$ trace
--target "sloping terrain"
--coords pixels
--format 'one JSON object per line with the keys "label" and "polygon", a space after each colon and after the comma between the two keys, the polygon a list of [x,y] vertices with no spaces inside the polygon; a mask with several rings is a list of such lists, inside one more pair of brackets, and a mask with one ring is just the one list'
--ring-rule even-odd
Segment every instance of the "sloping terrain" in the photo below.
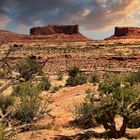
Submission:
{"label": "sloping terrain", "polygon": [[124,73],[128,72],[135,71],[140,68],[140,40],[109,40],[107,41],[101,41],[79,42],[50,42],[18,43],[11,43],[1,46],[0,51],[0,56],[2,57],[10,45],[13,46],[13,50],[9,56],[9,60],[13,63],[18,60],[29,56],[34,56],[41,62],[45,62],[43,61],[48,60],[45,65],[44,70],[46,72],[52,74],[56,73],[60,70],[65,73],[70,67],[77,66],[84,72],[88,74],[92,73],[97,70],[102,76],[106,73],[110,73],[114,72],[119,73]]}
{"label": "sloping terrain", "polygon": [[[92,74],[93,72],[97,72],[101,75],[115,73],[125,73],[135,71],[140,68],[140,40],[107,40],[103,41],[99,41],[79,42],[48,42],[44,41],[32,42],[11,42],[4,44],[0,47],[0,58],[2,58],[7,51],[10,46],[12,46],[12,50],[11,54],[7,58],[10,62],[15,64],[19,60],[29,56],[33,56],[41,62],[48,60],[45,65],[44,70],[47,74],[54,75],[60,70],[65,73],[70,67],[77,66],[86,74]],[[83,101],[85,94],[85,90],[97,88],[91,84],[86,84],[81,86],[71,87],[66,87],[62,88],[57,92],[53,94],[54,101],[52,105],[52,115],[56,117],[53,119],[46,117],[38,122],[37,121],[38,125],[44,125],[44,128],[28,132],[21,133],[17,135],[17,139],[26,140],[31,140],[29,139],[38,140],[87,140],[93,137],[101,139],[107,134],[102,126],[95,128],[86,130],[74,125],[75,124],[71,123],[74,119],[73,110],[75,105]],[[127,133],[138,137],[140,134],[140,129],[127,129]],[[52,82],[55,86],[57,83],[55,78]],[[62,80],[62,86],[64,84]],[[126,137],[121,139],[127,139]]]}
{"label": "sloping terrain", "polygon": [[114,35],[110,37],[106,38],[107,40],[118,39],[139,39],[140,37],[140,28],[138,27],[115,27]]}
{"label": "sloping terrain", "polygon": [[19,34],[7,31],[1,30],[0,31],[0,41],[7,40],[7,42],[21,43],[25,43],[42,42],[68,42],[85,41],[89,41],[92,39],[89,39],[85,36],[81,34],[79,30],[79,26],[77,25],[68,25],[70,26],[62,25],[49,25],[45,27],[35,27],[30,29],[30,35],[26,34]]}
{"label": "sloping terrain", "polygon": [[[85,90],[86,90],[90,88],[91,90],[96,89],[96,86],[94,86],[91,84],[85,84],[83,85],[82,85],[74,87],[63,88],[59,91],[53,94],[53,97],[54,101],[52,105],[52,112],[51,114],[56,117],[54,118],[56,119],[52,120],[49,118],[45,118],[37,123],[40,125],[47,126],[47,128],[41,130],[37,130],[28,132],[22,133],[17,136],[18,139],[23,140],[31,140],[29,139],[36,140],[78,140],[101,139],[105,139],[106,133],[105,129],[101,126],[90,129],[84,129],[75,125],[72,122],[74,119],[75,118],[73,113],[74,109],[75,106],[82,102],[86,94],[85,95]],[[140,129],[127,129],[127,134],[134,136],[137,136],[137,139],[140,138]],[[121,120],[119,117],[117,120],[119,125]],[[126,140],[129,138],[121,138],[121,140]]]}

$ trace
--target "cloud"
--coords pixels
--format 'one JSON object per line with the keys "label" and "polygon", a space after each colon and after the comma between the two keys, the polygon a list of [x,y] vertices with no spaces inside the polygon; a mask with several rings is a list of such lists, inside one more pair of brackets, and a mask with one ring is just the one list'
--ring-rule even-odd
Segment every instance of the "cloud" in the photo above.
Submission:
{"label": "cloud", "polygon": [[16,29],[17,31],[15,32],[19,33],[17,32],[21,33],[24,32],[24,31],[29,29],[29,26],[25,25],[27,24],[21,23],[17,25]]}
{"label": "cloud", "polygon": [[85,17],[91,13],[90,9],[85,9],[81,14],[81,16]]}
{"label": "cloud", "polygon": [[94,5],[96,5],[95,9],[93,8],[92,12],[88,15],[81,21],[81,25],[82,25],[86,28],[92,30],[106,29],[111,27],[118,26],[129,26],[133,25],[132,26],[136,25],[136,23],[140,22],[140,18],[136,18],[135,15],[139,13],[140,7],[140,1],[138,0],[93,0],[92,3]]}
{"label": "cloud", "polygon": [[140,17],[138,16],[140,9],[140,0],[0,0],[0,8],[1,16],[8,17],[9,19],[12,18],[16,23],[18,28],[21,27],[25,27],[25,28],[33,26],[37,26],[51,24],[80,24],[81,27],[86,29],[93,30],[102,30],[111,28],[115,26],[119,26],[126,25],[133,26],[137,25],[140,21]]}
{"label": "cloud", "polygon": [[1,29],[5,29],[10,22],[12,20],[7,17],[5,15],[4,17],[0,17],[0,27]]}

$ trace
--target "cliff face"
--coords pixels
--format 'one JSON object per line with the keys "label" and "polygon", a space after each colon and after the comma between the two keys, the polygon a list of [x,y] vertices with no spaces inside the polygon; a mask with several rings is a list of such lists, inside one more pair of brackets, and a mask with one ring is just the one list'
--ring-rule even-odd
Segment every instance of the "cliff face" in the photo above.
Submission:
{"label": "cliff face", "polygon": [[30,35],[19,34],[6,31],[0,30],[0,41],[8,37],[8,42],[21,42],[19,43],[26,42],[40,42],[44,41],[51,42],[70,42],[75,41],[73,42],[79,41],[77,42],[84,41],[90,41],[90,39],[89,39],[83,35],[79,32],[79,26],[77,25],[47,25],[49,26],[41,27],[35,27],[31,29],[30,30]]}
{"label": "cliff face", "polygon": [[79,34],[79,26],[77,25],[47,25],[49,26],[41,27],[34,27],[30,29],[30,34],[33,35],[46,35],[59,34],[63,34],[61,33],[66,34],[70,34],[68,35],[75,34]]}
{"label": "cliff face", "polygon": [[115,27],[115,31],[114,36],[120,37],[123,36],[140,36],[140,28],[136,27]]}
{"label": "cliff face", "polygon": [[118,38],[122,39],[126,39],[125,38],[127,39],[132,38],[140,38],[140,28],[138,27],[115,27],[115,30],[114,35],[106,39],[120,39]]}

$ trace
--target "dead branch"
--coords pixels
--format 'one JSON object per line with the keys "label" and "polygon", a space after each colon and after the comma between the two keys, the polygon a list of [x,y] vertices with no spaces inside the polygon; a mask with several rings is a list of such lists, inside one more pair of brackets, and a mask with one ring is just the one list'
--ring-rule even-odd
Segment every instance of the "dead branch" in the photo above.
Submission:
{"label": "dead branch", "polygon": [[[28,124],[24,124],[20,125],[20,123],[16,124],[18,123],[15,124],[12,119],[10,121],[9,119],[9,115],[13,112],[9,111],[5,114],[2,113],[2,111],[0,111],[0,122],[7,122],[5,123],[9,125],[4,130],[4,134],[5,132],[6,136],[10,136],[12,131],[15,130],[13,131],[22,132],[24,130],[31,129],[29,128],[33,127],[37,129],[38,129],[38,126],[35,126],[35,122],[40,118],[43,117],[44,113],[53,118],[55,117],[49,114],[49,113],[51,109],[46,110],[48,107],[51,101],[49,97],[48,100],[45,101],[40,110],[39,114],[32,122]],[[1,86],[0,87],[0,93],[2,93],[8,88],[11,86],[16,85],[22,82],[20,81],[21,77],[20,73],[19,73],[15,75],[13,73],[15,72],[11,65],[10,66],[10,62],[8,62],[8,58],[11,53],[12,52],[14,48],[11,45],[9,48],[4,55],[6,55],[1,59],[2,63],[1,68],[6,68],[5,70],[9,71],[8,72],[9,75],[10,73],[9,81],[5,83]],[[42,70],[49,59],[48,57],[44,62],[42,62],[40,70]],[[38,74],[38,72],[34,73],[33,74],[31,69],[26,73],[30,73],[34,76],[32,77],[36,77]],[[8,36],[7,38],[3,40],[0,44],[0,46],[1,46],[6,43],[7,43]],[[17,63],[18,68],[21,69],[20,65]],[[44,128],[44,126],[42,127],[41,125],[41,128]],[[30,79],[31,81],[34,79]],[[17,47],[16,47],[17,49],[19,48]],[[40,129],[40,126],[39,127]]]}

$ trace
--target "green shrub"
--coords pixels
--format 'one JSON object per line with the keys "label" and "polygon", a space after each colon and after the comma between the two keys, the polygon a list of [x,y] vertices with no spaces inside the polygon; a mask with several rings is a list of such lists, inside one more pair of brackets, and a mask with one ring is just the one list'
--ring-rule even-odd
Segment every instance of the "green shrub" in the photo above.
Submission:
{"label": "green shrub", "polygon": [[39,90],[38,86],[32,84],[28,82],[27,83],[23,83],[15,87],[14,92],[13,90],[13,95],[15,95],[19,97],[20,99],[20,101],[16,108],[14,117],[20,121],[24,123],[27,123],[33,121],[39,111],[40,103],[41,105],[40,89]]}
{"label": "green shrub", "polygon": [[69,71],[68,69],[68,74],[69,76],[67,80],[66,81],[66,86],[72,86],[81,85],[87,82],[87,77],[85,75],[81,74],[81,72],[79,68],[75,67],[73,69],[72,67]]}
{"label": "green shrub", "polygon": [[11,96],[6,95],[8,96],[0,95],[0,109],[1,109],[3,114],[6,114],[7,110],[10,106],[14,105],[15,98],[14,97],[10,95]]}
{"label": "green shrub", "polygon": [[15,96],[20,97],[24,96],[22,97],[27,96],[33,96],[37,94],[38,96],[38,92],[42,91],[38,89],[40,88],[37,86],[37,85],[30,82],[24,82],[22,83],[21,83],[15,86],[13,86],[13,90],[12,95]]}
{"label": "green shrub", "polygon": [[4,126],[3,128],[2,124],[0,124],[0,140],[7,140],[5,137],[4,130]]}
{"label": "green shrub", "polygon": [[128,74],[130,75],[125,76],[125,77],[124,81],[129,83],[130,85],[139,84],[140,82],[140,70],[137,71],[139,72]]}
{"label": "green shrub", "polygon": [[4,79],[6,76],[6,74],[4,70],[2,69],[0,69],[0,79]]}
{"label": "green shrub", "polygon": [[15,117],[20,121],[24,123],[28,123],[33,121],[38,112],[40,104],[40,100],[38,98],[34,97],[28,97],[24,96],[23,98],[22,96],[22,100],[21,102],[18,106],[15,113]]}
{"label": "green shrub", "polygon": [[80,126],[87,128],[92,127],[97,125],[96,120],[94,118],[94,114],[96,113],[94,107],[94,102],[93,97],[92,99],[94,93],[90,92],[91,91],[86,91],[86,95],[87,94],[85,99],[84,102],[79,105],[75,107],[74,113],[76,118],[75,118]]}
{"label": "green shrub", "polygon": [[140,126],[140,121],[137,120],[140,120],[140,112],[136,112],[134,113],[133,111],[133,113],[130,120],[129,119],[128,126],[130,128],[139,128]]}
{"label": "green shrub", "polygon": [[87,77],[84,75],[77,75],[79,76],[75,77],[76,82],[77,80],[77,85],[81,85],[85,83],[87,83]]}
{"label": "green shrub", "polygon": [[[139,108],[140,104],[140,89],[138,85],[128,86],[124,81],[124,80],[118,77],[112,77],[109,79],[105,79],[101,84],[99,87],[99,93],[100,99],[99,101],[95,100],[95,94],[89,94],[85,99],[84,103],[80,105],[78,109],[76,110],[76,114],[78,114],[78,120],[83,123],[87,126],[89,125],[94,126],[93,122],[92,121],[96,124],[102,124],[106,130],[109,130],[109,133],[111,137],[115,138],[119,138],[124,136],[126,131],[126,126],[133,127],[140,127],[140,124],[138,120],[140,119],[140,112]],[[123,118],[122,126],[121,126],[120,130],[117,130],[116,126],[115,117],[119,116]]]}
{"label": "green shrub", "polygon": [[58,90],[62,87],[60,86],[55,86],[51,89],[51,93],[56,93],[58,91],[60,91]]}
{"label": "green shrub", "polygon": [[69,78],[70,77],[74,77],[73,78],[75,77],[81,72],[79,68],[77,67],[72,67],[74,68],[70,68],[68,71]]}
{"label": "green shrub", "polygon": [[85,93],[87,94],[91,94],[92,92],[92,91],[89,87],[86,91],[85,89]]}
{"label": "green shrub", "polygon": [[38,75],[39,76],[45,76],[45,72],[43,70],[39,70]]}
{"label": "green shrub", "polygon": [[61,81],[62,79],[63,81],[63,73],[60,71],[58,71],[57,76],[57,80]]}
{"label": "green shrub", "polygon": [[27,92],[26,88],[27,89],[29,85],[28,82],[23,82],[23,83],[13,86],[12,96],[13,95],[14,96],[18,96],[18,97],[22,96],[23,92],[25,94],[29,94],[25,92]]}
{"label": "green shrub", "polygon": [[26,80],[26,81],[30,80],[33,76],[33,75],[37,73],[41,73],[42,69],[41,71],[41,66],[35,59],[31,59],[29,58],[27,59],[23,60],[25,61],[20,61],[18,65],[17,64],[16,68],[20,74],[20,76]]}
{"label": "green shrub", "polygon": [[47,91],[51,88],[51,84],[49,80],[49,78],[44,76],[43,78],[42,76],[42,80],[40,84],[39,82],[39,86],[41,90],[43,90]]}
{"label": "green shrub", "polygon": [[118,90],[118,89],[121,85],[121,81],[120,77],[115,75],[116,76],[107,78],[99,84],[99,91],[106,94],[110,94],[111,93],[116,91],[114,90]]}
{"label": "green shrub", "polygon": [[74,77],[69,77],[66,81],[66,86],[72,86],[81,85],[87,82],[87,77],[86,77],[83,75],[79,75],[77,76],[73,78]]}
{"label": "green shrub", "polygon": [[97,83],[101,82],[100,81],[100,79],[98,75],[94,73],[91,77],[90,82],[94,84]]}

